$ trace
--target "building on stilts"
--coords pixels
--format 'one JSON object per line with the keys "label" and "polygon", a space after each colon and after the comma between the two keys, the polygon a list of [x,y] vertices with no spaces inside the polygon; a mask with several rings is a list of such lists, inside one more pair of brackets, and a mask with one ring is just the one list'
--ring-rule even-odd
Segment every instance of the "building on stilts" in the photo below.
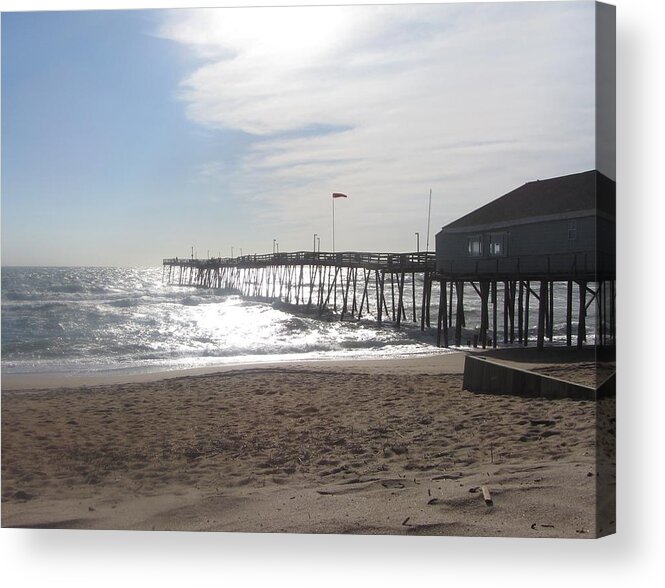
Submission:
{"label": "building on stilts", "polygon": [[[582,346],[589,341],[591,332],[594,345],[614,346],[616,333],[615,306],[616,277],[615,246],[615,182],[597,171],[593,171],[528,182],[445,226],[436,236],[436,270],[433,278],[441,284],[436,338],[440,346],[465,345],[465,296],[479,296],[480,320],[474,339],[476,345],[496,347],[500,341],[526,346],[533,342],[540,348],[554,339],[555,325],[563,325],[562,344]],[[555,293],[565,303],[555,305]]]}

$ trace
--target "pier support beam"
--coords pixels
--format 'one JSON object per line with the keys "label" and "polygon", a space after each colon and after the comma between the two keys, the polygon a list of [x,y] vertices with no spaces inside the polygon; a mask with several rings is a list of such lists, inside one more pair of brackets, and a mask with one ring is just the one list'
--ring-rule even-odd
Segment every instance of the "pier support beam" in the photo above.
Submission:
{"label": "pier support beam", "polygon": [[443,335],[443,347],[449,347],[448,334],[448,328],[447,311],[448,307],[446,297],[447,299],[447,285],[445,281],[440,281],[440,287],[439,306],[437,326],[437,346],[441,348],[441,340]]}
{"label": "pier support beam", "polygon": [[539,304],[539,309],[537,331],[537,348],[543,350],[548,310],[548,283],[545,279],[540,281]]}
{"label": "pier support beam", "polygon": [[577,343],[577,347],[581,348],[586,338],[586,303],[587,283],[584,281],[579,281],[579,309],[578,322]]}
{"label": "pier support beam", "polygon": [[456,293],[456,299],[457,303],[456,310],[455,339],[455,343],[457,346],[461,346],[462,340],[462,329],[464,322],[464,281],[460,280],[455,281]]}
{"label": "pier support beam", "polygon": [[524,316],[523,339],[523,344],[525,347],[528,346],[529,316],[529,311],[530,295],[531,289],[529,280],[525,285],[525,299]]}

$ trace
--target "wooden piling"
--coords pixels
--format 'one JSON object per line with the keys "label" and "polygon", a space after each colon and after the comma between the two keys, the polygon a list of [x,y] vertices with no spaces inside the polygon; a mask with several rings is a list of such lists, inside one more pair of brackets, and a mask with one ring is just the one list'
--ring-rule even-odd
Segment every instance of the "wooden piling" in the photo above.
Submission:
{"label": "wooden piling", "polygon": [[579,281],[579,307],[578,322],[577,343],[577,347],[581,348],[586,338],[586,298],[587,286],[586,281]]}
{"label": "wooden piling", "polygon": [[495,348],[497,347],[497,282],[493,281],[491,284],[492,308],[493,310],[492,329],[492,347]]}
{"label": "wooden piling", "polygon": [[572,280],[567,280],[566,313],[566,343],[568,347],[572,346],[572,316],[573,294],[573,284]]}
{"label": "wooden piling", "polygon": [[415,272],[411,272],[412,294],[412,310],[413,320],[414,324],[417,320],[416,311],[416,283]]}
{"label": "wooden piling", "polygon": [[384,298],[384,286],[385,274],[376,269],[376,283],[377,291],[376,295],[377,305],[377,319],[379,324],[382,324],[382,319],[383,307],[385,303]]}
{"label": "wooden piling", "polygon": [[448,306],[448,327],[450,328],[452,327],[452,323],[453,309],[452,311],[453,303],[453,293],[454,283],[451,279],[450,284],[450,286]]}
{"label": "wooden piling", "polygon": [[404,311],[404,290],[405,272],[401,272],[398,276],[398,299],[397,314],[396,325],[399,326],[401,325],[402,316]]}
{"label": "wooden piling", "polygon": [[545,279],[540,281],[539,304],[539,309],[537,329],[537,349],[543,349],[544,344],[545,330],[547,318],[548,292],[548,283]]}
{"label": "wooden piling", "polygon": [[421,305],[421,331],[424,331],[426,322],[426,315],[427,293],[427,285],[430,279],[429,272],[426,271],[424,274],[423,281],[422,302]]}
{"label": "wooden piling", "polygon": [[524,316],[523,339],[523,344],[525,347],[528,346],[529,314],[529,301],[531,289],[530,286],[530,281],[526,281],[525,286],[525,299]]}
{"label": "wooden piling", "polygon": [[447,286],[445,281],[441,281],[440,286],[439,307],[437,325],[437,346],[441,348],[441,339],[443,335],[443,344],[445,348],[449,347],[448,336],[448,328],[447,311],[448,307],[446,297],[447,299]]}
{"label": "wooden piling", "polygon": [[549,281],[549,290],[548,319],[548,338],[551,343],[553,341],[554,323],[554,281]]}
{"label": "wooden piling", "polygon": [[456,288],[456,300],[457,304],[456,313],[455,336],[455,344],[460,347],[462,338],[462,329],[464,309],[463,307],[464,291],[464,280],[458,280],[455,282]]}
{"label": "wooden piling", "polygon": [[487,344],[487,333],[489,326],[489,304],[490,282],[483,280],[479,282],[481,302],[481,313],[480,336],[481,347],[486,350]]}
{"label": "wooden piling", "polygon": [[515,304],[516,292],[517,284],[515,280],[510,280],[510,305],[509,310],[510,332],[510,342],[512,345],[515,341]]}
{"label": "wooden piling", "polygon": [[518,289],[518,340],[519,344],[523,345],[524,323],[524,283],[520,278]]}
{"label": "wooden piling", "polygon": [[428,282],[427,291],[426,315],[426,323],[427,327],[431,327],[430,319],[431,301],[431,297],[433,280],[431,278]]}

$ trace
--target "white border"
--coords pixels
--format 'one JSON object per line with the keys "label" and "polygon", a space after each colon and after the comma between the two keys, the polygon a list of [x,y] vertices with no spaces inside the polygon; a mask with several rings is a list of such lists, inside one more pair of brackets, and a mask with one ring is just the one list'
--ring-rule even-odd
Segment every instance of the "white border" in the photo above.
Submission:
{"label": "white border", "polygon": [[[659,576],[661,533],[665,532],[663,494],[663,385],[660,377],[662,320],[654,320],[654,311],[662,306],[662,277],[653,274],[662,270],[662,243],[663,155],[662,140],[665,130],[662,105],[665,101],[662,61],[665,50],[662,3],[652,0],[616,0],[618,24],[618,181],[619,413],[619,534],[601,541],[276,535],[4,530],[0,532],[1,579],[14,585],[111,587],[123,585],[168,586],[244,585],[283,586],[401,585],[409,588],[425,584],[466,586],[626,586]],[[274,1],[136,0],[126,1],[0,0],[0,9],[5,10],[306,4],[327,4],[333,2]]]}

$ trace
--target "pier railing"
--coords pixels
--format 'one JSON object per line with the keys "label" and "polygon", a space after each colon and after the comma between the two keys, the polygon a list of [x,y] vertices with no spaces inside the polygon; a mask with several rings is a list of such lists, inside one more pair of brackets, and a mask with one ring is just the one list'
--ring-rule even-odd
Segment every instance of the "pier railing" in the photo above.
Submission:
{"label": "pier railing", "polygon": [[248,255],[226,258],[191,259],[169,258],[163,260],[163,265],[181,266],[199,268],[233,267],[242,268],[252,268],[272,266],[314,265],[321,266],[356,267],[360,268],[417,272],[434,271],[436,263],[436,254],[431,252],[389,253],[361,252],[325,252],[300,251],[257,255]]}
{"label": "pier railing", "polygon": [[462,279],[468,280],[495,279],[501,280],[524,279],[572,280],[581,279],[593,280],[597,279],[614,279],[616,264],[614,256],[597,252],[590,254],[586,251],[548,254],[525,254],[493,257],[489,258],[473,258],[439,259],[436,265],[437,276],[441,279],[453,280]]}

